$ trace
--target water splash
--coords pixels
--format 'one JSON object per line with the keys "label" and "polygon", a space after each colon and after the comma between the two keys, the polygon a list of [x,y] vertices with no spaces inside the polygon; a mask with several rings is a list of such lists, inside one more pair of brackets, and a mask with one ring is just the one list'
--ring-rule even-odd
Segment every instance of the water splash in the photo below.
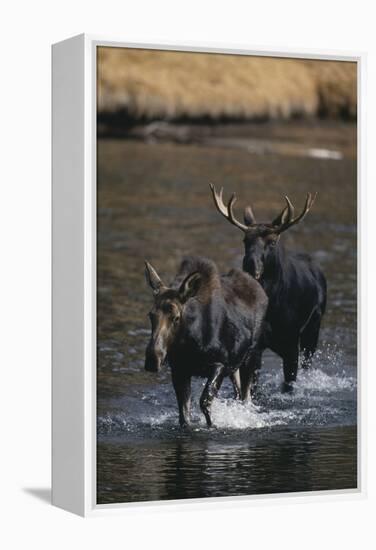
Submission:
{"label": "water splash", "polygon": [[[295,384],[293,392],[287,393],[280,392],[283,379],[281,370],[266,365],[261,372],[259,393],[254,402],[244,403],[232,400],[232,389],[229,381],[225,381],[219,398],[215,399],[212,406],[212,417],[214,425],[220,430],[253,430],[283,426],[292,426],[309,425],[314,426],[353,423],[356,416],[356,376],[349,373],[339,350],[333,346],[327,346],[325,350],[320,352],[317,357],[320,367],[307,370],[300,370],[298,380]],[[126,397],[117,404],[116,410],[98,416],[98,433],[143,433],[147,431],[174,430],[178,428],[178,418],[175,397],[171,384],[164,382],[148,388],[139,388],[137,392]],[[192,382],[192,428],[197,431],[206,430],[206,423],[197,403],[205,382],[195,378]]]}

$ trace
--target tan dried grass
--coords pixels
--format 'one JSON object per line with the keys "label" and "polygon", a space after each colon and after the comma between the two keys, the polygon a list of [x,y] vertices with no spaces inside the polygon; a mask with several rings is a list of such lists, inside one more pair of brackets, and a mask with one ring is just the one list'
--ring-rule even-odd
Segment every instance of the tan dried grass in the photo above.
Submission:
{"label": "tan dried grass", "polygon": [[124,111],[134,118],[158,119],[163,118],[169,120],[183,117],[194,118],[209,117],[213,119],[236,118],[249,120],[262,117],[287,119],[294,115],[313,116],[320,112],[333,116],[343,115],[356,116],[356,64],[347,62],[315,61],[234,55],[190,53],[105,47],[98,50],[98,112],[111,112]]}

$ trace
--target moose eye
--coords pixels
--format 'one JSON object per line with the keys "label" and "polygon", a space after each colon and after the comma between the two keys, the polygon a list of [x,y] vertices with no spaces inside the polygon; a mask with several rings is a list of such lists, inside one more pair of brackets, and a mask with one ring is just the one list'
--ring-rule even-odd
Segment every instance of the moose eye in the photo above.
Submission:
{"label": "moose eye", "polygon": [[174,315],[172,319],[172,322],[175,324],[177,324],[179,320],[180,316],[178,315]]}

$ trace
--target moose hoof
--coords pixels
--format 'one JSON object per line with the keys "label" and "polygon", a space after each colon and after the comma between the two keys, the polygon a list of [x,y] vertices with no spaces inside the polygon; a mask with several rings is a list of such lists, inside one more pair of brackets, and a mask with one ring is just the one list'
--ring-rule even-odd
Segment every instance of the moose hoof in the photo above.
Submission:
{"label": "moose hoof", "polygon": [[292,393],[294,389],[294,383],[292,382],[283,382],[282,387],[281,389],[282,393]]}
{"label": "moose hoof", "polygon": [[190,430],[191,428],[191,424],[189,420],[182,418],[180,418],[179,421],[179,425],[182,430]]}
{"label": "moose hoof", "polygon": [[184,424],[180,424],[180,428],[182,432],[191,432],[192,430],[192,426],[190,424],[186,423]]}
{"label": "moose hoof", "polygon": [[206,423],[207,424],[207,428],[211,428],[212,426],[212,422],[211,417],[206,411],[202,411],[205,417]]}

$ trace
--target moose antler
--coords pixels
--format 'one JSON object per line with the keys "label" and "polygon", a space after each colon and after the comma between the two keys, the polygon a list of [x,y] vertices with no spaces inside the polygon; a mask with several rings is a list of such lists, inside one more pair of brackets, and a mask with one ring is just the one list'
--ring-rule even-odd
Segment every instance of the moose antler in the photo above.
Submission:
{"label": "moose antler", "polygon": [[222,187],[218,193],[213,183],[210,183],[210,187],[215,205],[218,211],[231,223],[240,229],[244,232],[251,228],[255,228],[259,225],[269,226],[269,230],[276,233],[282,233],[290,227],[300,222],[306,215],[314,204],[317,194],[307,193],[305,205],[301,213],[295,218],[295,209],[289,198],[285,196],[286,205],[279,215],[269,224],[257,224],[251,208],[247,207],[245,210],[245,219],[246,225],[240,222],[236,219],[233,211],[233,207],[237,199],[235,193],[233,193],[226,206],[223,201],[223,189]]}
{"label": "moose antler", "polygon": [[294,207],[291,202],[286,195],[285,198],[287,204],[281,213],[272,223],[274,227],[276,227],[277,232],[281,233],[286,230],[290,227],[300,222],[306,215],[314,204],[317,194],[311,195],[311,193],[307,193],[305,205],[301,213],[294,219]]}
{"label": "moose antler", "polygon": [[233,206],[237,200],[235,193],[233,193],[226,206],[223,201],[223,186],[220,190],[218,194],[215,187],[211,182],[210,187],[215,205],[219,212],[231,223],[240,229],[245,233],[249,227],[240,222],[236,219],[233,211]]}

